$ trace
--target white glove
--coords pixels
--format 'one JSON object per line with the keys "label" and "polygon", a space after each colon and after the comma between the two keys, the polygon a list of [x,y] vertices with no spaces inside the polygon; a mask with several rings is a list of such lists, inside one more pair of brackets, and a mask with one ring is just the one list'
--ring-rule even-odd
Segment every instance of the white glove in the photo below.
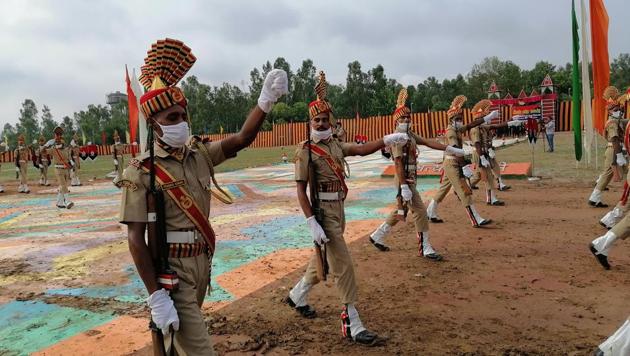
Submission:
{"label": "white glove", "polygon": [[51,147],[55,144],[55,140],[53,139],[49,139],[51,140],[47,141],[45,145],[43,146],[47,148],[49,147]]}
{"label": "white glove", "polygon": [[464,176],[467,178],[471,178],[473,176],[473,172],[469,165],[465,165],[467,166],[462,167],[462,171]]}
{"label": "white glove", "polygon": [[16,166],[15,168],[16,172],[20,172],[20,168]]}
{"label": "white glove", "polygon": [[491,149],[488,149],[488,155],[491,159],[496,157],[496,156],[495,152],[493,148],[489,148]]}
{"label": "white glove", "polygon": [[407,133],[393,133],[383,137],[384,144],[387,146],[394,145],[399,145],[404,144],[408,141],[409,137],[408,137]]}
{"label": "white glove", "polygon": [[407,184],[402,184],[400,185],[401,191],[401,195],[404,201],[408,202],[412,200],[412,196],[413,196],[412,192]]}
{"label": "white glove", "polygon": [[513,120],[512,121],[508,121],[507,124],[508,127],[512,127],[521,126],[524,122],[525,121]]}
{"label": "white glove", "polygon": [[70,165],[74,167],[75,165],[75,163],[73,159],[70,159]]}
{"label": "white glove", "polygon": [[287,74],[284,70],[278,69],[274,69],[268,73],[264,81],[263,86],[258,101],[258,106],[266,113],[270,112],[275,102],[283,95],[288,93],[288,79]]}
{"label": "white glove", "polygon": [[487,168],[488,166],[489,168],[490,164],[488,160],[487,160],[485,156],[482,155],[480,158],[480,162],[482,166]]}
{"label": "white glove", "polygon": [[490,121],[498,117],[499,115],[498,111],[496,110],[494,110],[484,117],[484,121],[486,124],[490,123]]}
{"label": "white glove", "polygon": [[118,165],[119,164],[117,160],[118,159],[113,159],[114,165]]}
{"label": "white glove", "polygon": [[311,234],[313,238],[313,240],[317,245],[322,246],[330,240],[326,237],[325,233],[319,223],[316,221],[315,216],[310,216],[312,217],[307,218],[307,223],[311,231]]}
{"label": "white glove", "polygon": [[169,326],[172,326],[176,332],[179,328],[179,320],[177,312],[174,306],[173,302],[168,293],[165,289],[159,289],[152,294],[147,298],[147,302],[151,310],[152,319],[157,326],[157,327],[161,329],[163,334],[166,335],[170,332]]}
{"label": "white glove", "polygon": [[621,152],[616,154],[616,162],[618,166],[624,166],[628,163],[623,153]]}
{"label": "white glove", "polygon": [[457,148],[452,146],[447,146],[445,150],[446,153],[452,155],[459,157],[461,157],[465,156],[465,151],[462,149]]}

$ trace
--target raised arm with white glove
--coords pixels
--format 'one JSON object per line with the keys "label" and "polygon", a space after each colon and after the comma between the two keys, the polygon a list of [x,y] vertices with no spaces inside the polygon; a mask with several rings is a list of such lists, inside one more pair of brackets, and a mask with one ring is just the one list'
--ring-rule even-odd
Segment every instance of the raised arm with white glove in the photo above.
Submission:
{"label": "raised arm with white glove", "polygon": [[317,245],[322,246],[330,240],[327,238],[325,233],[321,226],[316,220],[314,215],[307,218],[307,223],[311,231],[311,234],[313,238],[313,240]]}
{"label": "raised arm with white glove", "polygon": [[412,200],[412,196],[413,196],[412,192],[407,184],[402,184],[400,185],[401,191],[401,195],[403,199],[403,200],[407,202]]}
{"label": "raised arm with white glove", "polygon": [[498,111],[496,110],[494,110],[484,117],[484,121],[486,124],[490,123],[490,121],[498,117],[499,115]]}
{"label": "raised arm with white glove", "polygon": [[480,155],[480,162],[482,166],[487,168],[488,166],[489,168],[490,164],[489,162],[483,154],[481,157]]}
{"label": "raised arm with white glove", "polygon": [[264,81],[262,89],[257,104],[266,113],[270,112],[275,102],[283,95],[288,93],[288,79],[287,74],[284,70],[278,69],[274,69],[268,73]]}
{"label": "raised arm with white glove", "polygon": [[457,148],[449,145],[445,148],[445,152],[448,154],[453,155],[458,157],[462,157],[465,156],[465,151],[462,149]]}
{"label": "raised arm with white glove", "polygon": [[168,293],[165,289],[159,289],[152,294],[147,298],[147,302],[151,310],[151,317],[156,326],[161,329],[163,334],[166,335],[170,332],[169,326],[172,326],[176,332],[179,328],[179,318],[173,302]]}
{"label": "raised arm with white glove", "polygon": [[404,144],[408,141],[409,137],[408,137],[407,133],[393,133],[383,137],[384,144],[387,146],[394,145],[399,145]]}
{"label": "raised arm with white glove", "polygon": [[616,154],[616,162],[618,166],[624,166],[628,163],[623,153],[621,152]]}

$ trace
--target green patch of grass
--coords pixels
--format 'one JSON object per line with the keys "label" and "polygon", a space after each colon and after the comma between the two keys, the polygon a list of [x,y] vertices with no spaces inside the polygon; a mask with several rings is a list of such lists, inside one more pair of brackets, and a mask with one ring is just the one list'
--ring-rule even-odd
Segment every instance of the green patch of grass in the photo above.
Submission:
{"label": "green patch of grass", "polygon": [[[289,147],[257,148],[247,148],[239,152],[237,157],[228,160],[215,168],[215,172],[222,172],[281,163],[282,152],[286,152],[290,160],[292,159],[295,151],[294,145]],[[95,178],[98,179],[104,179],[108,173],[114,171],[114,166],[112,156],[99,156],[95,160],[87,159],[81,162],[80,176],[82,180]],[[6,182],[16,179],[14,163],[4,163],[1,168],[0,175],[0,182]],[[28,173],[28,179],[31,185],[39,180],[39,171],[29,162]],[[51,184],[55,185],[55,179],[54,168],[49,167],[48,178]],[[127,165],[132,156],[125,154],[125,165]]]}
{"label": "green patch of grass", "polygon": [[[569,132],[557,132],[554,138],[555,148],[555,152],[544,152],[542,138],[540,138],[534,148],[534,166],[533,174],[537,176],[575,182],[593,182],[603,169],[603,155],[606,148],[606,142],[599,136],[598,141],[599,169],[595,169],[595,152],[592,153],[592,161],[590,166],[586,166],[586,154],[583,152],[582,160],[576,165],[574,150],[573,133]],[[497,151],[497,160],[508,162],[531,162],[532,158],[532,146],[526,141]],[[547,148],[545,140],[545,148]]]}

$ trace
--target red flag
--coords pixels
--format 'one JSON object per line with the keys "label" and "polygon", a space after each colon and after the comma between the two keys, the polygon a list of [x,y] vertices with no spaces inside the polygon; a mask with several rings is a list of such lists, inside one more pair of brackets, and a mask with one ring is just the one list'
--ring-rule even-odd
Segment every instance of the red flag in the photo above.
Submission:
{"label": "red flag", "polygon": [[593,89],[593,97],[594,101],[593,112],[593,126],[601,135],[606,121],[606,103],[603,97],[604,90],[609,84],[610,75],[608,45],[608,30],[609,20],[606,9],[602,0],[590,0],[591,33],[592,55]]}
{"label": "red flag", "polygon": [[130,79],[128,73],[127,66],[125,66],[127,91],[128,101],[129,125],[130,139],[130,143],[136,142],[136,136],[138,125],[138,113],[137,99],[134,92],[131,87]]}

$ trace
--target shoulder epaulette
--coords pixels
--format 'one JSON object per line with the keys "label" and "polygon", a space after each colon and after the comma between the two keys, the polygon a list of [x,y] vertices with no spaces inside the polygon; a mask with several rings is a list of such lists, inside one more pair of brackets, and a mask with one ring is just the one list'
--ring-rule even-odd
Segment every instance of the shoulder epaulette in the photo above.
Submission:
{"label": "shoulder epaulette", "polygon": [[140,169],[143,161],[144,161],[150,157],[150,154],[147,152],[145,152],[133,158],[129,161],[129,166],[135,167],[136,169]]}

